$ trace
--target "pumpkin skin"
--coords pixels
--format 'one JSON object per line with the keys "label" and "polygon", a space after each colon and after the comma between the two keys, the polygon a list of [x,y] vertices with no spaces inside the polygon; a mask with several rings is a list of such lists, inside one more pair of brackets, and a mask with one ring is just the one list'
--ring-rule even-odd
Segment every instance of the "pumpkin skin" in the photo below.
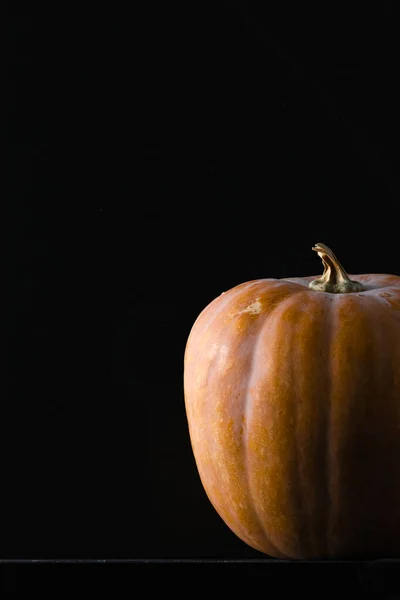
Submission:
{"label": "pumpkin skin", "polygon": [[262,279],[242,283],[217,297],[200,313],[189,334],[184,355],[184,396],[190,439],[201,482],[210,501],[227,526],[245,543],[264,554],[278,558],[309,559],[400,556],[400,277],[386,274],[352,275],[353,282],[363,285],[363,291],[332,293],[310,289],[309,284],[316,278]]}

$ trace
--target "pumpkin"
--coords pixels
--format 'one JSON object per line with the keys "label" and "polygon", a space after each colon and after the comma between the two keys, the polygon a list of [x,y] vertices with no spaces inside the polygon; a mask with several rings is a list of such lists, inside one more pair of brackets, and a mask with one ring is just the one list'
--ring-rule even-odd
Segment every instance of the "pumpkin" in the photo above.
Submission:
{"label": "pumpkin", "polygon": [[216,297],[199,315],[192,327],[185,347],[183,376],[185,407],[191,445],[202,486],[217,513],[236,536],[249,546],[271,557],[297,559],[347,558],[369,556],[398,556],[400,552],[400,276],[385,274],[348,275],[330,249],[320,242],[313,248],[323,261],[323,277],[300,277],[281,279],[257,279],[240,284]]}

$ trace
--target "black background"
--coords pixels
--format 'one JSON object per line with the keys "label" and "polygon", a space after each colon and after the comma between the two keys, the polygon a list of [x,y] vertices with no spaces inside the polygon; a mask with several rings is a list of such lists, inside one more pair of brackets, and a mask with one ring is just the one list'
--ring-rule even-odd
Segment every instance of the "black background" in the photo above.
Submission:
{"label": "black background", "polygon": [[399,150],[398,35],[391,1],[360,8],[343,2],[305,3],[218,1],[211,3],[118,4],[83,8],[44,4],[25,7],[17,3],[9,10],[8,151],[7,173],[12,187],[6,198],[6,280],[7,382],[1,417],[1,558],[263,558],[236,538],[214,511],[201,486],[190,447],[183,398],[183,352],[190,329],[201,309],[224,290],[249,279],[320,274],[322,265],[310,246],[321,241],[331,246],[348,272],[389,272],[400,275],[398,247]]}

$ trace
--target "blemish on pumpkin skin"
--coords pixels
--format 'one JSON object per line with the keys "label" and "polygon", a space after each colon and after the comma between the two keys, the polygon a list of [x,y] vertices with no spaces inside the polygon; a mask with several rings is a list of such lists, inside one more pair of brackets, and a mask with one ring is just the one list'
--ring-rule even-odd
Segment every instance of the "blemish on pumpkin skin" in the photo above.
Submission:
{"label": "blemish on pumpkin skin", "polygon": [[244,437],[243,436],[245,431],[246,424],[246,420],[244,415],[242,415],[241,420],[241,422],[239,426],[239,434],[238,434],[240,439]]}
{"label": "blemish on pumpkin skin", "polygon": [[233,318],[238,317],[244,314],[255,315],[257,315],[261,313],[263,309],[263,306],[260,300],[260,298],[257,298],[257,299],[244,308],[235,312],[231,312],[228,316],[232,319]]}
{"label": "blemish on pumpkin skin", "polygon": [[381,292],[377,295],[381,298],[384,299],[385,303],[387,304],[393,309],[397,311],[400,310],[400,301],[398,297],[389,292]]}
{"label": "blemish on pumpkin skin", "polygon": [[259,299],[256,300],[256,301],[251,304],[241,312],[245,313],[256,314],[257,314],[261,313],[262,309],[262,305]]}

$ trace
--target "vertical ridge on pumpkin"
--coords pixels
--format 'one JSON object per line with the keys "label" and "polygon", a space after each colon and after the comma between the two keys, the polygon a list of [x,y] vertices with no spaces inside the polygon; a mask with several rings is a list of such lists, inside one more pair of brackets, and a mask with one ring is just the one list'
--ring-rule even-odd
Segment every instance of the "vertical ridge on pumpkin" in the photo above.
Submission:
{"label": "vertical ridge on pumpkin", "polygon": [[319,555],[327,558],[331,556],[331,552],[329,536],[331,517],[331,461],[332,451],[331,447],[332,441],[332,411],[333,407],[332,390],[332,383],[333,379],[332,370],[332,340],[335,330],[334,314],[332,305],[334,301],[334,296],[331,302],[327,302],[328,310],[324,325],[324,331],[326,331],[326,346],[327,350],[326,377],[326,415],[325,434],[324,463],[325,475],[321,474],[321,480],[325,482],[325,488],[321,494],[321,503],[320,503],[322,518],[321,528],[323,540],[323,544],[319,550]]}
{"label": "vertical ridge on pumpkin", "polygon": [[257,349],[262,341],[261,333],[266,321],[271,313],[266,313],[260,326],[258,332],[258,338],[252,349],[250,367],[249,366],[246,387],[246,393],[244,399],[244,405],[243,409],[244,421],[243,450],[247,485],[249,490],[249,501],[256,521],[264,538],[263,552],[270,548],[269,552],[275,556],[280,555],[280,551],[273,543],[266,527],[264,519],[260,516],[254,492],[250,475],[249,454],[251,451],[249,448],[249,423],[251,419],[251,415],[253,410],[251,389],[252,391],[252,380],[254,373],[257,356]]}
{"label": "vertical ridge on pumpkin", "polygon": [[[252,428],[270,449],[271,455],[282,461],[277,471],[266,454],[260,460],[270,464],[263,477],[264,491],[258,493],[260,506],[263,502],[260,494],[267,498],[263,518],[266,523],[271,523],[271,541],[283,552],[295,558],[312,558],[324,551],[324,535],[320,536],[326,521],[324,502],[326,495],[326,457],[325,453],[326,395],[326,369],[318,370],[317,366],[325,354],[324,364],[328,364],[326,330],[324,326],[329,317],[328,305],[321,298],[303,291],[301,296],[290,297],[287,302],[282,301],[265,324],[260,339],[262,352],[258,358],[260,378],[259,385],[261,394],[258,400],[259,424],[253,422]],[[279,512],[282,522],[274,521],[274,514]],[[283,481],[293,482],[292,487],[282,486]],[[269,497],[269,487],[274,491],[275,499]],[[286,531],[286,541],[279,532]],[[256,463],[252,463],[252,472],[256,471]],[[266,366],[268,360],[272,361],[268,370]],[[268,470],[273,480],[268,481]],[[264,347],[261,341],[264,335]],[[279,538],[279,545],[274,541]]]}
{"label": "vertical ridge on pumpkin", "polygon": [[369,353],[370,366],[366,369],[365,382],[361,381],[361,373],[357,373],[359,388],[365,387],[365,400],[361,403],[361,398],[357,397],[357,415],[353,414],[353,426],[357,433],[353,437],[357,442],[357,460],[353,455],[356,451],[348,451],[354,474],[352,479],[358,481],[358,489],[349,491],[350,510],[355,504],[351,492],[362,494],[362,501],[357,503],[357,514],[359,521],[353,524],[354,529],[351,541],[359,552],[369,548],[375,548],[384,553],[390,553],[392,544],[400,538],[400,464],[398,460],[400,453],[400,432],[399,413],[400,401],[399,388],[395,381],[399,370],[400,359],[399,332],[391,310],[385,309],[376,296],[372,295],[363,301],[363,314],[369,328],[369,339],[365,344],[365,351]]}
{"label": "vertical ridge on pumpkin", "polygon": [[329,374],[330,314],[331,300],[324,299],[314,294],[305,294],[301,302],[296,302],[287,318],[293,327],[289,327],[291,354],[291,386],[293,398],[288,398],[292,405],[295,425],[293,434],[296,441],[294,449],[294,459],[297,464],[297,484],[299,488],[299,512],[298,519],[305,525],[300,533],[303,558],[313,558],[327,555],[326,526],[329,517],[327,513],[327,498],[329,491],[327,479],[329,472],[329,438],[326,434],[327,422],[329,418],[329,395],[330,379]]}
{"label": "vertical ridge on pumpkin", "polygon": [[[270,303],[270,311],[259,334],[255,351],[254,366],[252,377],[247,386],[252,397],[252,416],[247,420],[251,433],[248,440],[249,454],[248,475],[249,487],[260,518],[271,544],[276,548],[281,556],[288,556],[293,548],[298,546],[296,535],[291,528],[295,520],[290,517],[294,491],[282,486],[282,470],[294,468],[288,461],[287,445],[293,445],[293,437],[287,434],[289,411],[286,396],[291,390],[290,369],[287,362],[283,360],[277,368],[276,353],[290,357],[290,344],[287,338],[280,336],[279,320],[298,295],[305,292],[301,289],[295,292],[286,290],[280,294],[279,302]],[[277,388],[274,383],[279,378],[280,384]],[[286,536],[282,536],[282,532],[289,532]],[[278,371],[281,366],[283,371]]]}
{"label": "vertical ridge on pumpkin", "polygon": [[[241,330],[236,326],[239,319],[247,319],[255,328],[260,315],[249,312],[243,314],[236,308],[253,300],[260,282],[256,281],[234,289],[227,293],[228,298],[221,298],[222,308],[215,304],[212,316],[206,314],[196,323],[195,340],[202,340],[198,347],[191,345],[188,354],[188,361],[196,360],[200,367],[206,366],[203,376],[204,384],[202,390],[195,388],[191,405],[202,404],[196,423],[202,423],[201,432],[198,427],[192,430],[195,452],[198,456],[197,440],[201,446],[202,458],[198,465],[199,474],[211,502],[226,522],[241,539],[262,551],[265,542],[257,543],[248,515],[251,511],[246,502],[246,484],[240,480],[244,477],[244,465],[242,464],[241,437],[238,427],[238,417],[243,403],[242,395],[245,388],[246,354],[251,352],[251,346],[241,334]],[[188,371],[187,390],[192,389],[192,380]],[[201,354],[208,348],[210,353],[208,360]],[[239,354],[242,360],[237,362],[233,358]],[[237,318],[225,317],[237,313]],[[208,335],[207,343],[204,343],[204,335]]]}
{"label": "vertical ridge on pumpkin", "polygon": [[[300,559],[308,558],[312,553],[310,546],[311,542],[310,523],[307,491],[304,487],[305,477],[302,450],[301,428],[304,410],[302,411],[301,375],[296,366],[301,359],[302,347],[304,336],[304,320],[308,316],[304,305],[311,300],[308,292],[302,291],[296,298],[280,305],[279,320],[276,325],[275,334],[275,343],[279,350],[280,359],[274,365],[275,373],[280,381],[278,388],[283,390],[279,401],[282,406],[279,422],[281,428],[277,434],[281,445],[273,447],[285,462],[282,466],[288,474],[286,480],[292,482],[292,487],[281,488],[281,500],[285,517],[287,536],[286,543],[291,549],[291,554]],[[285,376],[286,380],[284,387],[281,380]]]}
{"label": "vertical ridge on pumpkin", "polygon": [[[252,358],[253,341],[256,337],[264,316],[261,310],[256,312],[243,310],[243,306],[251,306],[257,293],[259,283],[255,286],[251,286],[247,289],[242,289],[232,306],[224,323],[219,345],[225,344],[231,356],[240,357],[228,372],[224,363],[220,363],[220,369],[213,372],[209,385],[221,402],[220,407],[214,407],[215,415],[220,414],[220,420],[215,426],[215,442],[213,460],[216,464],[221,463],[217,474],[223,494],[221,500],[226,521],[237,535],[246,542],[262,552],[269,548],[273,552],[274,548],[269,544],[262,527],[258,521],[248,489],[243,438],[245,434],[245,417],[244,412],[246,405],[247,376]],[[231,430],[227,428],[227,421],[230,417],[237,427]],[[241,334],[244,326],[246,330],[246,337]],[[220,432],[223,437],[216,439]]]}
{"label": "vertical ridge on pumpkin", "polygon": [[[302,313],[306,314],[306,310],[296,304],[289,306],[287,310],[290,314],[291,320],[294,320],[294,315],[298,316],[293,324],[294,325],[289,332],[290,337],[287,344],[292,348],[292,355],[289,357],[291,389],[290,397],[288,401],[291,406],[293,418],[294,459],[293,478],[297,492],[298,514],[297,523],[292,525],[296,529],[298,538],[302,538],[299,544],[303,549],[301,558],[303,559],[312,554],[311,548],[313,532],[309,530],[311,522],[306,490],[304,490],[303,480],[304,476],[302,472],[303,467],[299,441],[301,422],[301,406],[303,401],[298,379],[299,375],[296,368],[299,351],[303,350],[299,346],[299,342],[302,338]],[[308,295],[304,294],[303,300],[306,301]],[[300,523],[305,523],[302,531]],[[306,549],[304,553],[304,546]]]}
{"label": "vertical ridge on pumpkin", "polygon": [[[382,434],[390,425],[387,416],[387,400],[385,412],[381,413],[378,402],[381,378],[380,373],[383,363],[378,351],[379,326],[370,311],[374,300],[369,296],[355,297],[345,300],[338,296],[333,303],[336,334],[332,342],[332,368],[333,372],[331,433],[330,474],[331,512],[328,528],[331,555],[339,556],[349,551],[362,554],[383,523],[383,511],[376,511],[380,491],[374,487],[382,478],[382,469],[387,458],[383,449],[387,442],[380,434],[381,424],[386,423],[382,430]],[[364,370],[360,371],[359,364],[364,365]]]}

